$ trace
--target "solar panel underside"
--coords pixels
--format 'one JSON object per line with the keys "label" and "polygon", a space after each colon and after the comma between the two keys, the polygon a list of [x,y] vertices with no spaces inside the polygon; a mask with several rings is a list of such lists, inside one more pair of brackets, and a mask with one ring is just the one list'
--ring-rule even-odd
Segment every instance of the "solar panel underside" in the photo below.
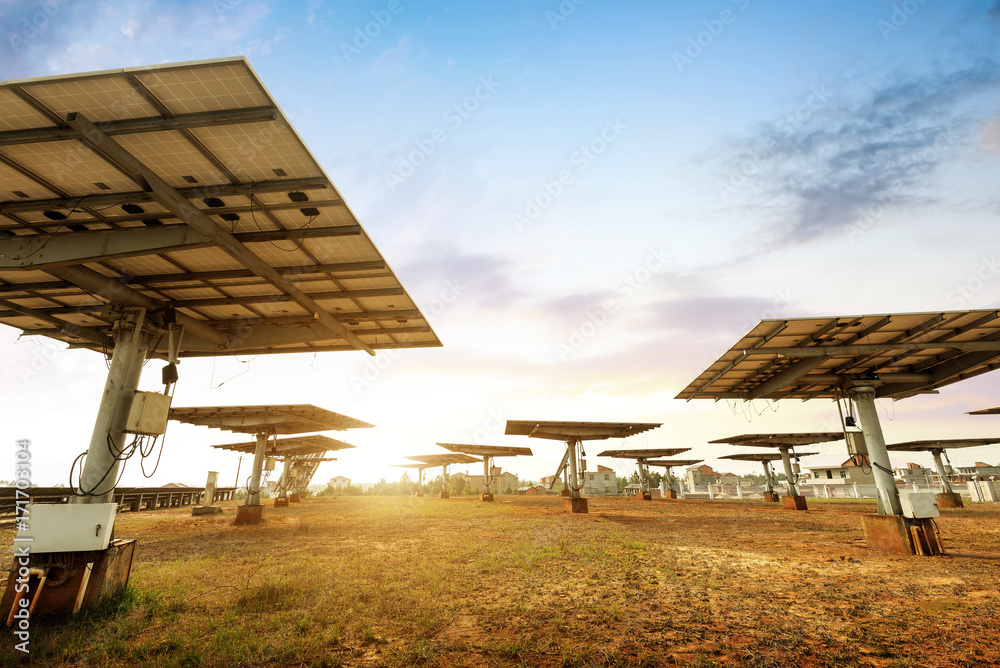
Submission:
{"label": "solar panel underside", "polygon": [[873,386],[880,397],[902,398],[933,391],[948,384],[1000,368],[1000,312],[993,310],[915,313],[773,320],[763,320],[678,395],[680,399],[837,398],[853,385],[864,384]]}
{"label": "solar panel underside", "polygon": [[[439,340],[325,173],[245,60],[236,58],[0,83],[0,323],[98,351],[113,347],[108,332],[119,315],[104,308],[107,303],[145,305],[149,313],[177,313],[186,324],[180,355],[187,356],[440,346]],[[156,351],[166,353],[165,337]]]}

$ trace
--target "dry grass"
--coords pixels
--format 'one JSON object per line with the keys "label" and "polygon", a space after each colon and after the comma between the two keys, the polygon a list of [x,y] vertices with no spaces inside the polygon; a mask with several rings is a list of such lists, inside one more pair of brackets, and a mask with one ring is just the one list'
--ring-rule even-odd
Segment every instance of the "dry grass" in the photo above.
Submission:
{"label": "dry grass", "polygon": [[[559,498],[501,497],[485,505],[469,498],[320,498],[265,513],[267,521],[258,527],[233,527],[231,504],[222,518],[191,518],[189,509],[121,516],[115,533],[140,540],[129,591],[103,608],[73,620],[39,620],[32,642],[34,666],[171,666],[252,667],[279,666],[845,666],[1000,666],[1000,547],[997,543],[1000,509],[988,505],[948,512],[940,522],[945,544],[959,555],[927,559],[879,554],[864,549],[858,514],[875,510],[869,503],[810,500],[810,512],[789,512],[764,502],[590,500],[590,515],[564,516]],[[0,665],[16,665],[10,642],[0,644]]]}

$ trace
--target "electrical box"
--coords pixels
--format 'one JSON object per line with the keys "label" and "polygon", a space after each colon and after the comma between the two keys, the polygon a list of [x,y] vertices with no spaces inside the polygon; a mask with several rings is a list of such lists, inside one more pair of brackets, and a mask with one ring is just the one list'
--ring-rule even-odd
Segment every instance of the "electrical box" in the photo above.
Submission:
{"label": "electrical box", "polygon": [[30,553],[44,553],[101,550],[107,549],[111,538],[117,503],[99,504],[29,504],[25,515],[18,518],[19,523],[23,520],[27,526],[18,530],[13,543],[14,554],[20,548],[27,546]]}
{"label": "electrical box", "polygon": [[167,425],[171,399],[169,395],[152,392],[137,392],[134,396],[124,431],[135,434],[159,436],[164,433]]}
{"label": "electrical box", "polygon": [[846,440],[848,452],[852,457],[860,455],[865,456],[869,455],[863,432],[859,431],[846,431]]}
{"label": "electrical box", "polygon": [[273,457],[267,457],[263,465],[263,470],[269,471],[273,471],[275,468],[275,463],[276,459]]}
{"label": "electrical box", "polygon": [[914,493],[900,494],[900,502],[904,517],[911,518],[931,518],[940,516],[937,503],[937,495],[934,493]]}
{"label": "electrical box", "polygon": [[995,502],[1000,501],[1000,485],[998,485],[996,481],[988,480],[983,480],[978,482],[985,502]]}

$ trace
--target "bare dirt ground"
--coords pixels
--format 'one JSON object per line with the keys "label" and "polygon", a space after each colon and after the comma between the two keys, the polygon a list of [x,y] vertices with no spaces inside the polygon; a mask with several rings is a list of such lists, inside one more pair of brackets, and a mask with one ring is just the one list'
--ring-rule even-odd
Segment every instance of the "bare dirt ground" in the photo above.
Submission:
{"label": "bare dirt ground", "polygon": [[[32,642],[32,665],[57,666],[703,666],[905,667],[1000,666],[1000,507],[992,503],[946,512],[938,521],[948,556],[929,558],[880,554],[865,549],[859,514],[875,511],[873,502],[810,500],[808,512],[792,512],[762,501],[591,499],[589,515],[562,514],[560,497],[498,497],[492,505],[472,498],[310,498],[287,509],[266,509],[264,525],[234,528],[232,504],[222,518],[191,518],[189,509],[122,515],[116,535],[140,539],[128,597],[105,609],[73,620],[38,620]],[[5,640],[0,646],[0,665],[17,665],[20,659]]]}

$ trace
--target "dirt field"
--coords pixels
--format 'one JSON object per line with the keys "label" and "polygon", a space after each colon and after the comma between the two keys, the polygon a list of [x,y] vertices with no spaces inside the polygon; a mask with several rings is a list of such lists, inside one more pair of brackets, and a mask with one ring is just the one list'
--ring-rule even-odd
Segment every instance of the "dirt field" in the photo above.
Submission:
{"label": "dirt field", "polygon": [[[218,519],[191,518],[189,509],[120,516],[116,535],[140,539],[129,592],[114,604],[74,620],[37,621],[31,647],[33,665],[54,666],[499,666],[1000,666],[1000,507],[990,504],[945,512],[939,523],[948,557],[922,558],[878,554],[864,549],[859,514],[875,511],[872,502],[809,499],[810,511],[795,513],[761,501],[591,499],[589,515],[565,516],[559,497],[499,497],[492,505],[469,498],[316,498],[279,510],[267,509],[265,525],[232,527],[233,505]],[[19,665],[9,639],[0,646],[0,665]]]}

